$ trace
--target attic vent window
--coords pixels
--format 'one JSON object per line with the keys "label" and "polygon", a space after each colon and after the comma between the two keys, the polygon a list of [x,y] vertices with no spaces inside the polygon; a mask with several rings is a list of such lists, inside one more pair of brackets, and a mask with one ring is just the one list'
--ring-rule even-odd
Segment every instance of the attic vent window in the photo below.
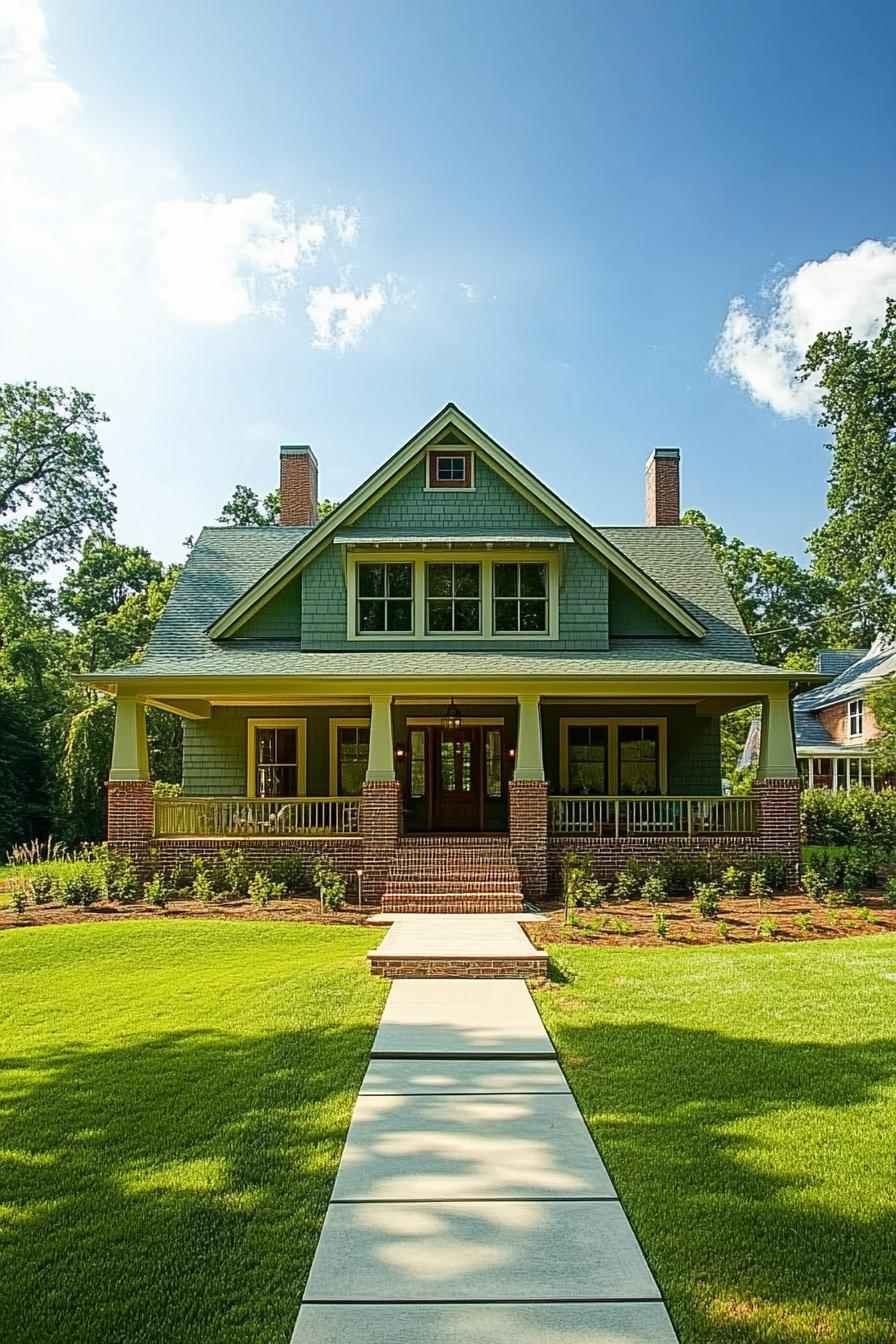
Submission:
{"label": "attic vent window", "polygon": [[473,487],[473,466],[472,453],[467,451],[447,450],[431,452],[429,456],[428,485],[430,489],[468,489]]}

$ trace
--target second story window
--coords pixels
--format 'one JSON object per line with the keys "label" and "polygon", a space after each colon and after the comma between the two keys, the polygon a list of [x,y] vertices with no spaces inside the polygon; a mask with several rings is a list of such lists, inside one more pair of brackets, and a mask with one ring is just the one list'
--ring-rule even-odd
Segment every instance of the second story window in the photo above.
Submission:
{"label": "second story window", "polygon": [[357,629],[359,634],[392,633],[410,633],[413,629],[413,566],[408,563],[362,563],[357,566]]}
{"label": "second story window", "polygon": [[848,728],[850,737],[861,737],[863,734],[864,722],[864,705],[862,699],[856,699],[848,702]]}
{"label": "second story window", "polygon": [[494,567],[494,631],[505,633],[543,633],[547,631],[547,566],[542,563],[497,563]]}
{"label": "second story window", "polygon": [[430,489],[470,489],[473,484],[473,457],[471,452],[462,450],[433,451],[429,454],[428,484]]}
{"label": "second story window", "polygon": [[480,565],[467,563],[426,565],[426,595],[427,633],[462,633],[479,634],[481,627],[481,606]]}

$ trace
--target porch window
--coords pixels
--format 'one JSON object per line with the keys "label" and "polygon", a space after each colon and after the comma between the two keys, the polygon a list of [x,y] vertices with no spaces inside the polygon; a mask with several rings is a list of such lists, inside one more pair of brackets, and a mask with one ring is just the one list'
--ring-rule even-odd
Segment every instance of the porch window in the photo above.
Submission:
{"label": "porch window", "polygon": [[408,563],[359,563],[357,567],[357,630],[359,634],[386,633],[410,633],[413,629],[413,566]]}
{"label": "porch window", "polygon": [[658,795],[660,791],[659,784],[659,728],[655,725],[632,725],[620,724],[618,730],[618,793],[625,795]]}
{"label": "porch window", "polygon": [[351,796],[360,795],[368,766],[369,746],[369,726],[340,726],[337,731],[337,794]]}
{"label": "porch window", "polygon": [[427,633],[465,633],[478,634],[481,627],[480,565],[468,563],[444,563],[426,565]]}
{"label": "porch window", "polygon": [[848,714],[849,734],[850,738],[861,737],[863,733],[863,713],[864,705],[862,699],[855,699],[848,702]]}
{"label": "porch window", "polygon": [[493,570],[494,586],[494,628],[496,632],[519,633],[544,633],[547,629],[547,566],[543,563],[496,563]]}
{"label": "porch window", "polygon": [[297,727],[257,727],[255,731],[255,796],[260,798],[277,797],[297,797],[299,792],[299,732]]}
{"label": "porch window", "polygon": [[596,795],[607,793],[608,741],[608,729],[606,725],[570,725],[568,729],[568,784],[570,794]]}

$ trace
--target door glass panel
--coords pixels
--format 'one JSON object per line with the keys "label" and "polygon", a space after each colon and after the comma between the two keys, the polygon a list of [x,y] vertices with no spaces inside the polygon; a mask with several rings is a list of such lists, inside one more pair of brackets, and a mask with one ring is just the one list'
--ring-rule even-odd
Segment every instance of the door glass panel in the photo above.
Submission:
{"label": "door glass panel", "polygon": [[605,794],[607,790],[608,731],[607,725],[570,725],[568,729],[568,768],[570,794]]}
{"label": "door glass panel", "polygon": [[620,725],[618,731],[619,755],[619,790],[620,794],[653,795],[659,794],[659,730],[656,725],[644,726]]}
{"label": "door glass panel", "polygon": [[411,797],[415,799],[423,798],[425,794],[426,764],[425,752],[426,734],[422,729],[411,730],[410,740],[411,752]]}
{"label": "door glass panel", "polygon": [[500,798],[502,794],[502,735],[500,729],[488,729],[486,735],[486,777],[487,797],[492,798]]}
{"label": "door glass panel", "polygon": [[460,751],[462,765],[461,776],[461,786],[464,792],[469,792],[472,788],[472,743],[468,738],[460,744],[461,752]]}
{"label": "door glass panel", "polygon": [[450,740],[443,738],[441,742],[440,750],[441,787],[444,792],[453,792],[455,788],[455,762],[454,743]]}

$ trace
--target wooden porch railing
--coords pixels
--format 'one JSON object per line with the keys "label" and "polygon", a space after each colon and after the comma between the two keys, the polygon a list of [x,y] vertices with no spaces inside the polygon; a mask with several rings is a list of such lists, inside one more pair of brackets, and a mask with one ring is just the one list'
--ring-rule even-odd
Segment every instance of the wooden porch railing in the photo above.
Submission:
{"label": "wooden porch railing", "polygon": [[180,796],[175,798],[159,798],[155,800],[155,835],[160,838],[187,837],[219,837],[356,836],[360,830],[360,797],[328,797],[284,799],[254,799],[230,797],[194,797]]}
{"label": "wooden porch railing", "polygon": [[592,835],[613,837],[640,836],[671,836],[678,837],[749,835],[757,832],[757,801],[747,796],[692,797],[686,796],[554,796],[549,799],[549,828],[551,833],[561,835]]}

